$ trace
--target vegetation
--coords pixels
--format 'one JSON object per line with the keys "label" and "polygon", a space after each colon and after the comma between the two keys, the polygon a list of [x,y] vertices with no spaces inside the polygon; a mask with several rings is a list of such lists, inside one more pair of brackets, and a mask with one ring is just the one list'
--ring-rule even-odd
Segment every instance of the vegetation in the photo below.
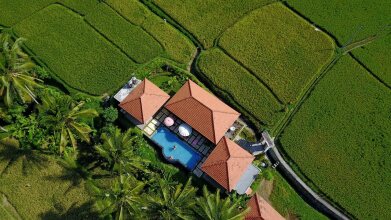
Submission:
{"label": "vegetation", "polygon": [[15,27],[16,34],[20,36],[24,36],[29,39],[26,43],[29,49],[33,50],[52,72],[59,76],[67,86],[95,95],[100,95],[118,88],[124,83],[132,71],[136,68],[135,64],[122,53],[84,22],[80,16],[60,5],[52,5],[36,13],[30,18],[19,23]]}
{"label": "vegetation", "polygon": [[140,27],[132,24],[120,16],[113,10],[108,6],[104,4],[100,4],[93,12],[88,14],[85,18],[91,24],[101,33],[112,41],[116,45],[120,47],[130,57],[138,63],[144,63],[154,58],[160,54],[163,53],[163,49],[157,41]]}
{"label": "vegetation", "polygon": [[310,220],[314,220],[315,219],[320,220],[324,220],[329,219],[318,212],[308,205],[295,191],[283,178],[279,173],[273,171],[272,173],[274,183],[272,192],[269,198],[269,200],[275,209],[283,216],[289,216],[296,217],[292,219]]}
{"label": "vegetation", "polygon": [[390,213],[385,210],[391,205],[388,197],[390,193],[391,172],[390,159],[390,129],[391,125],[390,118],[391,92],[349,57],[344,57],[334,67],[319,83],[284,131],[280,140],[285,151],[311,183],[330,198],[335,201],[358,219],[388,219]]}
{"label": "vegetation", "polygon": [[35,65],[30,59],[28,55],[24,53],[21,49],[21,45],[24,40],[23,38],[19,38],[14,41],[11,40],[11,36],[6,33],[0,33],[0,97],[3,101],[6,106],[10,107],[14,104],[15,100],[22,103],[31,102],[35,96],[33,92],[35,88],[40,87],[38,83],[39,80],[30,75]]}
{"label": "vegetation", "polygon": [[167,55],[163,55],[163,56],[174,60],[183,64],[186,64],[191,61],[193,54],[195,51],[195,47],[190,40],[189,40],[184,36],[177,30],[160,18],[150,11],[137,0],[121,1],[123,0],[106,0],[105,2],[117,11],[120,15],[124,17],[130,22],[138,26],[144,30],[162,45]]}
{"label": "vegetation", "polygon": [[189,0],[182,1],[168,0],[153,0],[152,2],[162,9],[166,13],[177,21],[182,26],[193,34],[204,47],[209,48],[214,45],[214,40],[218,38],[226,29],[234,24],[249,12],[272,2],[274,0],[256,0],[246,1],[246,4],[239,0],[230,1],[227,5],[225,1],[217,0],[205,0],[201,2]]}
{"label": "vegetation", "polygon": [[292,12],[280,3],[276,3],[261,8],[250,13],[245,17],[230,28],[222,35],[219,44],[227,53],[244,66],[261,81],[264,82],[281,101],[286,104],[296,102],[306,86],[316,77],[322,67],[330,61],[334,52],[334,48],[333,41],[324,33],[315,31],[313,26]]}
{"label": "vegetation", "polygon": [[283,114],[283,108],[268,90],[256,78],[218,49],[211,49],[201,54],[197,64],[200,70],[219,92],[228,94],[226,99],[230,101],[235,106],[239,106],[243,109],[242,113],[247,112],[250,119],[253,119],[254,124],[262,124],[271,127],[276,124]]}
{"label": "vegetation", "polygon": [[239,220],[244,218],[248,211],[250,211],[250,208],[243,209],[241,210],[240,204],[241,200],[240,199],[233,201],[228,197],[224,199],[220,198],[220,193],[219,189],[214,195],[210,193],[204,185],[203,190],[203,197],[197,199],[198,206],[195,208],[195,212],[196,212],[199,218],[207,220],[224,220],[228,219],[233,220]]}
{"label": "vegetation", "polygon": [[353,51],[353,54],[378,76],[391,87],[391,59],[389,51],[391,50],[391,39],[389,21],[391,10],[391,2],[386,0],[377,1],[375,5],[369,0],[351,0],[343,2],[336,0],[327,1],[317,0],[313,1],[309,0],[298,1],[294,0],[287,0],[289,5],[313,22],[326,30],[336,38],[340,45],[343,45],[374,35],[378,36],[378,39],[362,48]]}

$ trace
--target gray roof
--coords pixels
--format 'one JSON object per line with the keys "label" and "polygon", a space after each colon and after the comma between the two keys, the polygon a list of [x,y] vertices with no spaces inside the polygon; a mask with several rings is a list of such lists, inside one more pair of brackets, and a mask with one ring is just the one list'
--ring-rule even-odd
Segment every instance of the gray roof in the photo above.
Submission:
{"label": "gray roof", "polygon": [[235,187],[236,192],[239,194],[245,194],[246,190],[249,188],[256,178],[256,177],[260,172],[260,170],[252,164],[250,164],[246,171],[243,174]]}

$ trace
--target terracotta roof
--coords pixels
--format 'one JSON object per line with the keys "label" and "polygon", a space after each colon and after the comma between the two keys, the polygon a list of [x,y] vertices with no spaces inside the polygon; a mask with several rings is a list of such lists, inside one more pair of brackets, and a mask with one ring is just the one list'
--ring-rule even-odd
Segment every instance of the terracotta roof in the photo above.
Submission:
{"label": "terracotta roof", "polygon": [[189,79],[169,101],[165,106],[169,110],[200,133],[205,137],[215,144],[218,143],[225,133],[240,115],[241,114],[237,112],[210,93],[206,91]]}
{"label": "terracotta roof", "polygon": [[203,164],[201,168],[207,174],[223,187],[229,191],[235,188],[236,185],[240,178],[247,169],[254,159],[254,156],[249,153],[234,142],[225,137],[224,136]]}
{"label": "terracotta roof", "polygon": [[146,123],[146,120],[150,119],[164,104],[170,97],[170,96],[155,85],[147,79],[145,79],[135,88],[129,94],[119,105],[122,108],[128,113],[142,123]]}
{"label": "terracotta roof", "polygon": [[246,215],[245,220],[284,220],[285,218],[280,215],[275,209],[260,196],[256,194],[252,196],[247,205],[251,208],[249,213]]}

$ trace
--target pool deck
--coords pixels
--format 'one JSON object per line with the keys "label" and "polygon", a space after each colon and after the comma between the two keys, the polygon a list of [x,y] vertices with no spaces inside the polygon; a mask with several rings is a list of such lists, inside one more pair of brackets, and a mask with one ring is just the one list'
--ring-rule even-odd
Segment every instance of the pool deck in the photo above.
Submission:
{"label": "pool deck", "polygon": [[194,129],[189,137],[184,137],[178,134],[178,126],[184,122],[178,118],[167,110],[163,108],[154,116],[152,120],[148,122],[146,126],[144,127],[143,131],[150,139],[156,131],[158,127],[162,124],[165,118],[169,116],[174,119],[174,126],[167,127],[179,137],[186,142],[197,152],[203,157],[196,167],[192,172],[198,177],[202,176],[203,172],[201,169],[202,164],[213,149],[213,144],[196,131]]}

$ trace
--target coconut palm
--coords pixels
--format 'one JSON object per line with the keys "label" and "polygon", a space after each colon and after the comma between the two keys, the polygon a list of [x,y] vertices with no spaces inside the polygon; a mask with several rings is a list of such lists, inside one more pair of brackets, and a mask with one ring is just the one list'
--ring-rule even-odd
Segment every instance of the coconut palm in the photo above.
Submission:
{"label": "coconut palm", "polygon": [[22,51],[21,46],[24,40],[23,38],[18,38],[13,42],[9,34],[5,33],[0,33],[0,96],[7,107],[9,107],[13,104],[15,99],[19,100],[23,103],[28,102],[35,100],[35,96],[33,92],[35,88],[42,86],[37,83],[42,81],[31,76],[30,73],[35,65],[34,64],[29,57],[29,56]]}
{"label": "coconut palm", "polygon": [[220,196],[220,189],[214,194],[210,193],[204,185],[203,192],[203,197],[197,198],[197,204],[194,210],[199,218],[207,220],[239,220],[244,219],[245,215],[250,209],[240,209],[240,200],[233,201],[228,197],[223,200]]}
{"label": "coconut palm", "polygon": [[142,216],[141,210],[143,206],[143,202],[142,195],[145,183],[138,181],[134,176],[121,174],[115,181],[112,185],[110,189],[105,190],[98,187],[90,181],[89,181],[87,186],[89,190],[93,195],[96,199],[96,205],[102,217],[111,219],[113,217],[118,220],[127,219],[138,219]]}
{"label": "coconut palm", "polygon": [[121,133],[120,129],[116,129],[112,135],[104,133],[101,138],[103,142],[103,144],[95,146],[95,148],[99,154],[107,161],[109,169],[114,172],[118,172],[125,171],[129,173],[134,173],[138,171],[148,172],[148,169],[145,168],[149,161],[135,154],[135,149],[141,145],[146,144],[139,129],[134,128],[126,131],[125,133]]}
{"label": "coconut palm", "polygon": [[148,204],[147,212],[150,219],[163,219],[167,220],[182,219],[193,219],[194,214],[192,210],[195,204],[195,194],[197,189],[191,186],[191,177],[184,186],[182,184],[172,185],[168,181],[164,179],[160,179],[157,183],[156,188],[150,192],[147,198]]}
{"label": "coconut palm", "polygon": [[40,118],[40,122],[50,130],[52,130],[55,134],[60,153],[62,153],[64,149],[68,144],[69,140],[74,150],[77,146],[77,140],[81,140],[89,143],[90,139],[89,135],[92,131],[91,127],[84,122],[86,119],[90,119],[98,116],[97,110],[91,109],[83,109],[84,102],[83,101],[76,103],[68,96],[55,97],[57,98],[46,97],[43,102],[43,104],[38,107],[39,111]]}

